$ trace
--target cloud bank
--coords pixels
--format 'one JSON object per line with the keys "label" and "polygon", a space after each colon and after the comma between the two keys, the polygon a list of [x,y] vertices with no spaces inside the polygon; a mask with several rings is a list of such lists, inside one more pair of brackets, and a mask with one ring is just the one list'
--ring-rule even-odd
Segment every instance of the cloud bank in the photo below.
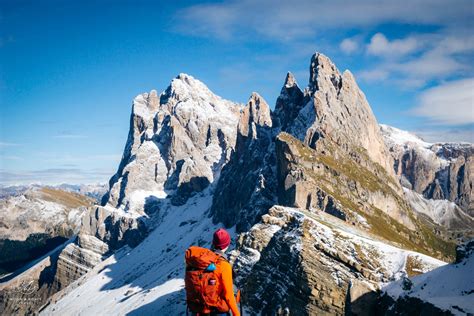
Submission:
{"label": "cloud bank", "polygon": [[428,89],[421,93],[419,97],[419,103],[411,112],[415,115],[425,117],[432,123],[444,125],[461,125],[474,123],[474,78],[469,78],[442,84],[433,88]]}
{"label": "cloud bank", "polygon": [[179,31],[192,35],[214,37],[222,39],[230,39],[242,32],[255,32],[263,37],[286,41],[290,39],[306,37],[327,29],[361,27],[391,22],[408,24],[427,25],[454,26],[465,21],[470,21],[474,15],[472,1],[468,0],[455,0],[448,3],[441,0],[414,0],[408,5],[404,2],[384,0],[379,1],[373,0],[348,1],[340,0],[325,0],[321,1],[305,0],[285,1],[259,0],[245,0],[241,1],[226,1],[216,4],[200,4],[191,6],[177,12],[176,18],[179,22]]}

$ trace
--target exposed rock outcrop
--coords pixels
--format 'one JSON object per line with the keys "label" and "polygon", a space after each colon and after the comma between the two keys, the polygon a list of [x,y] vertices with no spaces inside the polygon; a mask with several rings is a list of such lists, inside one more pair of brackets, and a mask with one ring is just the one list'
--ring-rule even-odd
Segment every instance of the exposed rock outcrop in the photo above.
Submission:
{"label": "exposed rock outcrop", "polygon": [[304,95],[297,83],[295,78],[292,73],[288,72],[283,86],[281,90],[280,96],[278,97],[276,102],[274,116],[275,126],[279,128],[284,131],[288,130],[295,119],[298,115],[303,106],[309,101],[309,97]]}
{"label": "exposed rock outcrop", "polygon": [[29,235],[37,233],[45,233],[52,237],[57,236],[69,237],[79,230],[82,215],[89,206],[93,205],[93,200],[82,195],[45,187],[38,187],[29,189],[19,195],[6,198],[0,200],[0,239],[25,240]]}
{"label": "exposed rock outcrop", "polygon": [[[375,173],[354,161],[334,145],[325,146],[322,151],[312,149],[290,135],[282,132],[277,138],[276,145],[279,204],[287,206],[327,212],[352,224],[405,247],[447,258],[452,257],[453,245],[443,240],[433,232],[442,228],[432,223],[426,223],[416,217],[405,199],[394,190],[395,185],[392,178],[381,168]],[[369,158],[365,163],[371,163]]]}
{"label": "exposed rock outcrop", "polygon": [[447,200],[443,200],[427,199],[422,195],[410,189],[404,188],[406,198],[414,211],[420,216],[424,215],[429,217],[434,222],[444,227],[456,237],[461,240],[468,239],[474,237],[474,218],[467,214],[455,203]]}
{"label": "exposed rock outcrop", "polygon": [[93,203],[93,199],[79,194],[68,192],[62,190],[44,187],[31,187],[19,194],[0,200],[0,251],[2,255],[0,259],[0,275],[14,271],[43,255],[63,243],[79,231],[82,216]]}
{"label": "exposed rock outcrop", "polygon": [[[275,206],[262,218],[262,222],[257,224],[239,238],[237,250],[231,254],[237,274],[237,283],[243,287],[244,299],[251,312],[273,315],[286,309],[293,315],[330,315],[365,314],[361,311],[373,308],[377,301],[380,282],[388,282],[413,271],[427,271],[444,263],[414,252],[408,252],[376,241],[370,236],[325,213],[312,214],[301,210]],[[410,262],[417,265],[410,268]]]}

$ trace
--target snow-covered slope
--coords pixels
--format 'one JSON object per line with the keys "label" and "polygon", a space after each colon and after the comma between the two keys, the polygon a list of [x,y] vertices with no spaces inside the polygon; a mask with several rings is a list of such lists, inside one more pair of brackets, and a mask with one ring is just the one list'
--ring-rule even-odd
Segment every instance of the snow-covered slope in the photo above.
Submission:
{"label": "snow-covered slope", "polygon": [[[56,301],[45,308],[40,314],[45,315],[167,315],[177,315],[185,313],[185,299],[183,290],[184,282],[184,251],[191,245],[211,246],[212,234],[219,225],[214,225],[208,215],[212,200],[212,188],[209,188],[193,197],[184,206],[173,206],[168,199],[163,200],[164,204],[160,211],[158,227],[139,245],[133,249],[126,247],[103,262],[83,277],[74,283],[57,297],[53,297],[51,301]],[[235,233],[231,230],[232,237],[235,241]]]}
{"label": "snow-covered slope", "polygon": [[465,255],[466,257],[456,263],[442,266],[429,272],[411,278],[409,282],[402,280],[388,284],[382,290],[395,299],[403,298],[405,296],[417,298],[430,303],[444,310],[448,310],[455,315],[470,315],[474,314],[474,241],[470,241],[470,247]]}
{"label": "snow-covered slope", "polygon": [[[185,249],[192,244],[208,246],[213,232],[219,225],[213,225],[207,214],[211,203],[210,194],[213,192],[209,189],[190,199],[188,204],[178,207],[168,205],[157,229],[137,247],[133,249],[125,248],[99,265],[86,275],[71,285],[67,290],[52,298],[52,303],[42,310],[41,315],[112,315],[163,315],[167,314],[178,315],[185,313],[185,298],[183,290],[184,265],[183,258]],[[347,260],[354,263],[361,262],[361,258],[371,258],[371,265],[382,267],[373,272],[381,280],[396,280],[407,275],[407,261],[416,261],[419,274],[443,265],[446,263],[422,254],[390,246],[328,214],[312,214],[295,209],[279,208],[285,214],[296,217],[299,222],[309,221],[311,225],[310,235],[324,246],[326,252],[343,253],[348,256]],[[255,256],[252,260],[244,255],[237,259],[237,267],[242,267],[242,262],[246,262],[246,269],[251,268],[250,263],[256,264],[261,257],[258,251],[240,248],[241,253],[250,253]],[[249,233],[266,232],[273,236],[283,227],[273,224],[257,224]],[[299,253],[303,244],[296,233],[295,254]],[[383,283],[367,281],[375,289]],[[338,276],[336,271],[333,276],[336,283]],[[231,232],[235,242],[235,233]]]}
{"label": "snow-covered slope", "polygon": [[410,189],[404,188],[405,196],[407,200],[415,211],[426,215],[432,219],[436,223],[454,231],[464,231],[473,233],[474,229],[474,220],[471,216],[467,214],[453,202],[446,200],[439,200],[427,199],[420,194]]}
{"label": "snow-covered slope", "polygon": [[424,141],[423,139],[416,135],[407,131],[402,130],[385,124],[379,124],[382,133],[386,139],[386,143],[390,145],[409,146],[415,146],[425,148],[429,148],[434,144]]}

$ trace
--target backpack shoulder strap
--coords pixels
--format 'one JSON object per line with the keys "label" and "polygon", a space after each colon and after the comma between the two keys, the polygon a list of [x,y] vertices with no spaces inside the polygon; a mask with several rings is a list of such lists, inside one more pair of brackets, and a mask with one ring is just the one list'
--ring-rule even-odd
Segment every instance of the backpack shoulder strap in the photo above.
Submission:
{"label": "backpack shoulder strap", "polygon": [[222,252],[218,251],[214,251],[214,252],[219,258],[219,260],[223,259],[224,260],[227,262],[229,262],[229,261],[226,254]]}

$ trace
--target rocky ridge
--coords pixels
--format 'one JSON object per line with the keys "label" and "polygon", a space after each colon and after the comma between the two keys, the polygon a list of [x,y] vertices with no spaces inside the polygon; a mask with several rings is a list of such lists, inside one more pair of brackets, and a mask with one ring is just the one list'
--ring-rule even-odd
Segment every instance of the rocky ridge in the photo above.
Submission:
{"label": "rocky ridge", "polygon": [[228,227],[237,225],[237,231],[246,231],[276,202],[275,159],[271,113],[270,108],[264,99],[257,93],[253,93],[241,114],[237,130],[236,145],[228,163],[223,168],[214,193],[211,211],[215,223],[221,222]]}
{"label": "rocky ridge", "polygon": [[324,212],[314,213],[302,210],[275,206],[262,217],[262,221],[239,237],[237,249],[231,254],[238,277],[237,282],[243,286],[247,293],[244,298],[248,305],[250,314],[276,315],[287,309],[294,315],[344,315],[345,313],[364,314],[364,309],[371,308],[376,305],[377,292],[381,289],[381,284],[428,271],[445,263],[423,255],[393,247],[379,241],[374,235],[368,234]]}

